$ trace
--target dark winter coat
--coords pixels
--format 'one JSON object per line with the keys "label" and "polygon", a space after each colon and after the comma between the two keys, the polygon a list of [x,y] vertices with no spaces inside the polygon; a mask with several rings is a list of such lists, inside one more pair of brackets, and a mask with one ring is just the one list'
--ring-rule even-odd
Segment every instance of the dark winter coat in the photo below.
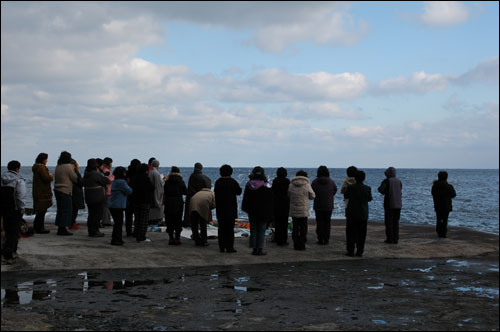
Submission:
{"label": "dark winter coat", "polygon": [[32,168],[33,174],[33,180],[32,191],[34,207],[34,212],[38,213],[46,211],[49,207],[53,205],[53,195],[51,185],[53,179],[49,172],[48,168],[44,164],[40,163],[35,163]]}
{"label": "dark winter coat", "polygon": [[106,186],[111,181],[98,170],[91,170],[89,171],[85,171],[83,181],[85,196],[85,202],[89,205],[95,205],[104,202],[106,198],[105,194]]}
{"label": "dark winter coat", "polygon": [[151,204],[153,197],[154,187],[149,178],[147,174],[137,174],[131,184],[131,187],[133,191],[131,196],[132,200],[135,205]]}
{"label": "dark winter coat", "polygon": [[402,184],[400,179],[396,178],[396,171],[394,167],[389,167],[384,173],[387,178],[383,180],[381,184],[378,189],[379,193],[384,194],[384,209],[402,209]]}
{"label": "dark winter coat", "polygon": [[85,209],[85,204],[83,186],[83,179],[80,173],[75,168],[75,172],[77,175],[77,182],[73,184],[72,195],[72,202],[73,210],[78,209]]}
{"label": "dark winter coat", "polygon": [[434,208],[436,212],[448,212],[452,211],[452,198],[456,198],[456,193],[454,187],[446,181],[442,181],[436,180],[433,184],[432,189],[432,193],[434,204]]}
{"label": "dark winter coat", "polygon": [[273,197],[271,188],[269,188],[266,182],[259,180],[251,180],[246,184],[242,204],[242,210],[248,214],[250,222],[263,223],[269,223],[273,221]]}
{"label": "dark winter coat", "polygon": [[371,191],[371,187],[367,186],[362,183],[354,183],[356,184],[349,185],[344,195],[349,201],[346,212],[346,216],[348,220],[368,220],[369,216],[369,209],[368,204],[372,199]]}
{"label": "dark winter coat", "polygon": [[237,197],[235,196],[241,195],[242,191],[241,187],[235,179],[230,177],[220,177],[215,183],[214,191],[215,195],[216,205],[216,215],[218,221],[223,220],[232,220],[237,219],[238,215],[237,207]]}
{"label": "dark winter coat", "polygon": [[184,206],[183,195],[187,195],[187,189],[185,183],[181,174],[177,173],[170,173],[164,185],[164,195],[165,215],[166,221],[172,220],[176,221],[183,218],[182,217]]}
{"label": "dark winter coat", "polygon": [[272,188],[274,211],[274,217],[280,216],[284,216],[288,217],[290,205],[290,200],[288,194],[288,189],[290,184],[290,180],[285,177],[278,177],[273,180]]}
{"label": "dark winter coat", "polygon": [[316,196],[314,200],[314,211],[332,211],[334,208],[334,196],[337,191],[337,186],[335,182],[329,177],[318,177],[313,181],[311,186],[314,191]]}

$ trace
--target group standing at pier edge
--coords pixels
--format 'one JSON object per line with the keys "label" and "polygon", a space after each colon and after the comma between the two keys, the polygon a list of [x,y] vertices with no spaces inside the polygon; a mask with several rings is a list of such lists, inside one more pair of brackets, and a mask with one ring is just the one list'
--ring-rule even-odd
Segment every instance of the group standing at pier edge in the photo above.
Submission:
{"label": "group standing at pier edge", "polygon": [[[60,154],[54,174],[50,174],[47,166],[48,154],[39,153],[32,168],[33,176],[34,232],[38,234],[48,234],[44,219],[48,208],[54,204],[52,197],[52,183],[57,206],[56,224],[58,237],[74,235],[68,229],[79,230],[80,226],[76,222],[78,210],[88,206],[87,228],[89,237],[105,237],[99,228],[111,225],[111,216],[114,222],[111,245],[124,245],[122,233],[125,220],[126,237],[133,237],[138,242],[152,242],[146,236],[148,225],[166,223],[170,245],[181,245],[180,236],[183,227],[191,227],[192,237],[196,246],[207,247],[207,225],[212,219],[212,210],[215,209],[218,223],[218,245],[221,253],[234,253],[234,228],[237,215],[237,197],[243,193],[242,210],[248,214],[250,226],[250,240],[253,255],[267,255],[264,249],[266,229],[273,224],[275,230],[273,242],[280,246],[288,246],[288,218],[292,217],[293,228],[292,239],[295,250],[306,250],[307,230],[311,199],[316,215],[317,244],[329,245],[334,197],[338,189],[326,166],[319,166],[316,178],[311,184],[307,173],[300,169],[290,181],[286,169],[281,166],[277,171],[276,178],[270,184],[263,168],[259,166],[254,167],[243,190],[231,176],[234,169],[225,163],[220,169],[220,177],[216,182],[212,193],[211,181],[203,172],[202,163],[196,163],[186,185],[178,167],[172,166],[171,171],[164,177],[157,171],[160,163],[154,156],[145,164],[134,158],[127,169],[120,166],[111,171],[113,161],[110,157],[88,159],[84,175],[79,174],[79,165],[66,150]],[[11,264],[15,263],[22,219],[25,210],[26,184],[20,172],[21,164],[14,160],[8,163],[7,170],[1,177],[2,263]],[[344,196],[346,222],[346,256],[363,256],[369,213],[369,203],[372,199],[371,188],[363,183],[367,175],[362,171],[351,165],[339,192]],[[396,168],[388,167],[384,173],[386,177],[378,188],[379,193],[384,195],[384,207],[386,234],[385,244],[397,244],[399,240],[399,222],[402,205],[402,183],[396,176]],[[431,189],[436,215],[436,231],[439,237],[446,237],[448,219],[456,193],[452,185],[447,182],[448,172],[441,171]]]}

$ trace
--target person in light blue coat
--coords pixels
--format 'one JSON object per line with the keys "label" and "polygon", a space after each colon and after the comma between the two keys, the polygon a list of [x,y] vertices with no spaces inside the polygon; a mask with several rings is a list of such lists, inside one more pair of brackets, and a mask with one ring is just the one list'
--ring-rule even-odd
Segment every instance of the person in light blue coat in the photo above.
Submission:
{"label": "person in light blue coat", "polygon": [[114,179],[111,189],[111,194],[109,207],[114,223],[111,244],[114,245],[123,245],[124,243],[122,239],[122,232],[124,216],[124,212],[126,208],[127,201],[127,197],[132,193],[132,188],[127,184],[126,177],[126,169],[120,166],[115,169],[113,173]]}

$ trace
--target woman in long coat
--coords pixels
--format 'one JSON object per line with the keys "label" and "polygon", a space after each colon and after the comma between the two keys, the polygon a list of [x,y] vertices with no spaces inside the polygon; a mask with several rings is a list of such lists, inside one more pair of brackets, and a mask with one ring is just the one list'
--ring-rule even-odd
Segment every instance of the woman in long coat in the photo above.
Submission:
{"label": "woman in long coat", "polygon": [[35,233],[42,234],[50,233],[50,231],[45,229],[44,222],[45,215],[49,207],[53,205],[51,182],[52,182],[54,178],[53,174],[50,174],[48,169],[46,166],[48,159],[48,154],[44,153],[40,153],[36,159],[35,163],[32,168],[33,174],[33,185],[32,190],[34,206],[34,211],[36,215],[34,222],[34,229]]}
{"label": "woman in long coat", "polygon": [[72,163],[75,168],[75,172],[77,176],[77,181],[73,184],[72,199],[73,210],[72,217],[72,228],[77,230],[81,229],[79,225],[75,222],[78,214],[78,210],[85,209],[85,205],[83,189],[83,179],[79,171],[79,166],[77,162],[73,158]]}

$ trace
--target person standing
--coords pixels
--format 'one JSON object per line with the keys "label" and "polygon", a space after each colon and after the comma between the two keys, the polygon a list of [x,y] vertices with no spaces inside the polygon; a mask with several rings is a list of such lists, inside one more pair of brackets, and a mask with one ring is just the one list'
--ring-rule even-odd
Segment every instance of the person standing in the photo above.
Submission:
{"label": "person standing", "polygon": [[83,189],[83,179],[79,171],[79,166],[77,162],[73,158],[72,163],[75,169],[75,172],[77,176],[77,181],[73,184],[72,199],[72,205],[73,209],[72,214],[72,224],[71,229],[75,229],[78,230],[82,228],[77,224],[76,220],[78,213],[78,209],[85,209],[85,205]]}
{"label": "person standing", "polygon": [[190,205],[191,223],[191,227],[193,236],[196,246],[200,246],[204,247],[209,245],[207,235],[207,225],[211,212],[216,206],[214,193],[212,192],[210,188],[203,188],[195,194],[191,199]]}
{"label": "person standing", "polygon": [[384,194],[384,216],[386,235],[385,243],[393,244],[397,244],[399,240],[399,223],[402,204],[402,184],[400,179],[396,178],[396,170],[394,167],[390,167],[385,170],[386,179],[384,179],[378,189],[379,193]]}
{"label": "person standing", "polygon": [[158,225],[162,222],[163,218],[164,208],[163,204],[164,182],[162,175],[160,174],[158,170],[160,163],[157,159],[152,161],[152,167],[148,175],[150,180],[154,187],[154,190],[151,207],[150,206],[149,225]]}
{"label": "person standing", "polygon": [[267,225],[273,221],[273,198],[272,191],[269,185],[263,168],[259,166],[256,166],[249,176],[250,180],[246,183],[242,204],[242,210],[248,214],[250,225],[250,242],[253,249],[252,255],[258,255],[260,256],[268,254],[263,251],[265,240],[265,234],[267,227]]}
{"label": "person standing", "polygon": [[8,171],[2,174],[1,181],[1,217],[3,218],[6,241],[2,251],[2,262],[6,262],[8,264],[13,264],[16,262],[18,245],[22,215],[24,214],[26,202],[25,203],[26,189],[25,179],[20,174],[20,170],[21,166],[20,162],[13,160],[8,163],[7,167]]}
{"label": "person standing", "polygon": [[434,181],[431,192],[433,197],[434,207],[436,214],[437,221],[436,226],[436,232],[440,238],[446,238],[447,234],[447,229],[449,213],[452,211],[452,199],[456,197],[456,193],[454,187],[447,182],[448,177],[448,173],[445,171],[440,171],[438,174],[438,180]]}
{"label": "person standing", "polygon": [[288,221],[290,205],[290,200],[288,196],[288,190],[290,181],[287,177],[287,170],[281,166],[277,171],[277,177],[273,181],[272,186],[274,215],[275,235],[275,240],[278,246],[284,246],[288,245]]}
{"label": "person standing", "polygon": [[356,167],[355,166],[351,166],[346,169],[347,177],[345,178],[340,191],[343,196],[344,194],[344,203],[346,216],[347,216],[347,212],[348,200],[345,196],[345,193],[349,185],[356,183],[355,178],[354,178],[357,171],[358,171]]}
{"label": "person standing", "polygon": [[355,175],[356,183],[348,186],[345,192],[345,198],[349,200],[348,203],[346,212],[347,216],[346,225],[346,238],[347,256],[353,257],[355,248],[357,249],[356,256],[361,257],[363,256],[367,230],[367,223],[369,216],[369,209],[368,202],[372,201],[371,187],[364,185],[363,182],[366,177],[365,172],[361,171],[357,171]]}
{"label": "person standing", "polygon": [[220,167],[220,178],[216,181],[214,187],[216,206],[216,213],[218,224],[218,239],[220,252],[235,253],[234,244],[234,228],[235,220],[238,216],[237,205],[237,196],[242,194],[242,189],[236,180],[231,177],[233,170],[230,165],[225,164]]}
{"label": "person standing", "polygon": [[105,226],[111,226],[111,216],[109,208],[109,205],[111,193],[111,186],[114,179],[114,177],[111,171],[113,160],[109,157],[107,157],[103,159],[102,170],[103,174],[110,180],[109,184],[106,187],[106,199],[103,205],[103,210],[102,225]]}
{"label": "person standing", "polygon": [[316,232],[318,240],[317,244],[326,245],[329,243],[331,227],[331,217],[334,206],[334,196],[337,191],[337,186],[333,179],[330,178],[330,172],[326,166],[320,166],[317,171],[317,177],[313,182],[311,186],[314,191],[316,196],[314,200],[314,207],[316,218],[316,223],[317,225]]}
{"label": "person standing", "polygon": [[72,195],[73,185],[77,180],[77,176],[74,170],[74,167],[71,163],[72,158],[70,153],[66,151],[61,152],[61,153],[57,163],[58,164],[55,170],[55,177],[54,188],[57,204],[57,212],[55,224],[58,226],[58,230],[57,235],[67,236],[68,235],[74,235],[65,228],[72,226],[72,216],[73,212],[72,203]]}
{"label": "person standing", "polygon": [[310,214],[310,205],[309,200],[315,199],[315,194],[311,186],[306,171],[300,170],[296,173],[296,177],[292,178],[288,191],[288,194],[290,198],[290,215],[292,218],[293,225],[292,238],[294,242],[294,250],[306,250],[305,244],[307,241],[307,221]]}
{"label": "person standing", "polygon": [[137,242],[152,242],[146,236],[148,225],[149,215],[149,211],[154,190],[154,188],[148,176],[148,165],[143,163],[138,167],[135,179],[132,182],[131,187],[133,191],[132,194],[132,200],[134,204],[134,211],[135,219],[134,232]]}
{"label": "person standing", "polygon": [[169,236],[169,245],[180,245],[180,235],[182,231],[182,218],[184,210],[184,203],[183,198],[187,193],[187,189],[183,178],[178,167],[172,166],[171,170],[164,185],[164,193],[165,219]]}
{"label": "person standing", "polygon": [[112,184],[110,202],[110,211],[114,222],[112,236],[111,245],[123,245],[124,243],[122,239],[123,221],[123,217],[127,202],[127,197],[132,193],[132,189],[130,187],[127,183],[126,178],[126,169],[123,167],[118,167],[113,171],[114,180]]}
{"label": "person standing", "polygon": [[34,210],[36,216],[34,220],[34,231],[38,234],[46,234],[50,233],[50,230],[45,229],[44,220],[48,208],[53,205],[53,195],[51,185],[51,183],[54,179],[54,174],[50,174],[46,165],[48,160],[48,154],[44,153],[40,153],[36,158],[35,163],[32,167],[33,177],[32,196],[33,194]]}
{"label": "person standing", "polygon": [[92,158],[87,160],[87,165],[84,174],[83,181],[85,193],[85,202],[87,203],[88,211],[88,218],[87,225],[89,237],[104,237],[104,233],[100,232],[99,228],[102,219],[104,202],[106,199],[105,191],[106,187],[109,183],[109,179],[100,172],[96,159]]}
{"label": "person standing", "polygon": [[[127,202],[125,214],[126,232],[127,237],[133,237],[133,216],[134,210],[133,206],[132,195],[128,195],[127,198]],[[129,187],[135,178],[135,175],[138,167],[142,163],[137,159],[133,159],[128,167],[127,172],[127,183]]]}
{"label": "person standing", "polygon": [[[211,188],[211,180],[205,175],[202,172],[203,167],[201,163],[197,162],[194,166],[194,170],[190,177],[189,176],[187,191],[185,209],[183,227],[191,227],[190,216],[190,199],[199,191],[203,188]],[[209,221],[211,221],[211,212],[209,217]]]}

